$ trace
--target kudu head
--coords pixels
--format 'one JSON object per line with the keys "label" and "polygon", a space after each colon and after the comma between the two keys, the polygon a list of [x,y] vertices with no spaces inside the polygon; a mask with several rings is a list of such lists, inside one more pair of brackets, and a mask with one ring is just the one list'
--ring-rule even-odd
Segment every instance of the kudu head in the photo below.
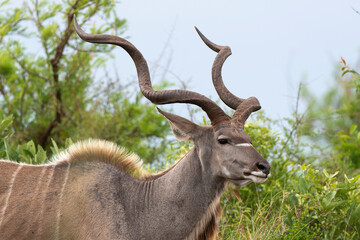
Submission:
{"label": "kudu head", "polygon": [[253,97],[245,99],[239,98],[232,94],[225,86],[222,79],[221,72],[223,64],[228,56],[232,54],[229,46],[220,46],[210,42],[197,28],[196,30],[207,46],[218,53],[214,61],[212,69],[212,77],[213,83],[218,94],[224,103],[235,111],[232,117],[228,116],[217,104],[208,98],[198,93],[186,90],[170,90],[156,91],[152,87],[149,71],[146,61],[138,49],[125,39],[115,36],[110,35],[90,34],[85,33],[79,26],[75,18],[75,30],[83,40],[94,43],[113,44],[121,47],[129,53],[133,60],[136,66],[139,82],[140,89],[144,96],[153,103],[158,105],[174,103],[187,103],[196,105],[200,107],[205,111],[211,122],[211,126],[200,126],[186,119],[174,114],[168,113],[158,109],[159,112],[168,119],[174,133],[179,140],[186,140],[193,141],[202,165],[205,171],[211,171],[211,174],[220,179],[224,179],[237,185],[242,186],[252,182],[261,183],[267,180],[270,173],[270,165],[257,151],[252,145],[249,137],[244,130],[244,126],[245,122],[251,113],[260,109],[261,107],[257,98]]}

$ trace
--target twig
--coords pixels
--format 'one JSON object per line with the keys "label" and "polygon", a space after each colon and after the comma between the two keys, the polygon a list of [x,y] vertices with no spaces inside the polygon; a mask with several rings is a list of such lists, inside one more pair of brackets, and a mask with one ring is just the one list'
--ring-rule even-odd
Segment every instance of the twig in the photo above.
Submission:
{"label": "twig", "polygon": [[166,50],[168,47],[171,41],[174,31],[175,27],[175,23],[174,23],[169,35],[163,48],[162,49],[162,50],[158,57],[152,65],[151,69],[150,67],[150,73],[151,71],[153,76],[154,76],[156,72],[157,67],[159,66],[159,62],[163,59],[163,55],[165,54]]}
{"label": "twig", "polygon": [[8,52],[15,61],[16,63],[20,65],[21,69],[30,75],[34,76],[35,77],[39,78],[45,81],[45,82],[49,82],[49,79],[40,75],[37,73],[30,70],[11,52],[13,51],[8,51]]}
{"label": "twig", "polygon": [[356,13],[360,15],[360,12],[353,7],[351,5],[351,7],[355,12]]}
{"label": "twig", "polygon": [[279,152],[279,156],[282,155],[283,152],[285,148],[295,133],[299,130],[299,126],[300,126],[307,111],[307,109],[300,117],[298,112],[299,110],[299,102],[300,100],[302,83],[300,83],[299,86],[297,96],[297,98],[295,110],[295,117],[296,117],[295,121],[295,125],[291,131],[288,137],[283,145],[282,149]]}

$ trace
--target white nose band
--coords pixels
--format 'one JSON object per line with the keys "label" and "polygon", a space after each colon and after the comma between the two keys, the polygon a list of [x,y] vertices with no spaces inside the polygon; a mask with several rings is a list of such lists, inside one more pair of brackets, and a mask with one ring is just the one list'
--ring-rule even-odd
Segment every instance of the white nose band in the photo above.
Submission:
{"label": "white nose band", "polygon": [[241,144],[237,144],[234,146],[238,146],[247,147],[252,146],[252,144],[248,143],[239,143]]}

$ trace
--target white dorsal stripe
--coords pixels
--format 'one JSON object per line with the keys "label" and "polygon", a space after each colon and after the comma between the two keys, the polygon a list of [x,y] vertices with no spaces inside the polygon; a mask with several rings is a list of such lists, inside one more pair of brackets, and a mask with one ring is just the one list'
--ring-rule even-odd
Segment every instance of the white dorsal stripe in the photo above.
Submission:
{"label": "white dorsal stripe", "polygon": [[248,143],[241,143],[239,144],[234,145],[236,146],[247,147],[252,146],[252,144]]}
{"label": "white dorsal stripe", "polygon": [[42,192],[42,200],[40,213],[39,215],[40,217],[38,227],[39,225],[39,232],[42,232],[43,221],[45,205],[46,197],[48,193],[50,184],[53,180],[54,173],[55,171],[56,165],[53,164],[46,168],[50,168],[47,179],[46,183],[47,183],[45,187]]}
{"label": "white dorsal stripe", "polygon": [[63,185],[62,185],[60,194],[58,202],[57,214],[56,225],[55,234],[55,238],[56,240],[59,239],[60,222],[61,212],[61,207],[63,195],[64,190],[67,183],[70,167],[70,162],[68,162],[68,164],[65,175]]}
{"label": "white dorsal stripe", "polygon": [[15,170],[9,183],[9,188],[8,193],[5,199],[4,205],[0,214],[0,228],[2,223],[2,222],[5,215],[6,209],[8,205],[8,202],[12,192],[12,188],[15,181],[16,177],[18,173],[22,167],[24,165],[19,165],[17,169]]}
{"label": "white dorsal stripe", "polygon": [[[45,174],[47,170],[47,167],[43,167],[40,175],[38,181],[36,188],[34,191],[34,197],[31,202],[29,207],[29,211],[32,212],[39,207],[38,204],[37,199],[41,192],[40,189],[42,185],[42,181]],[[37,222],[41,220],[38,218],[36,218],[34,222],[28,225],[27,233],[28,231],[29,233],[34,225],[39,223]]]}

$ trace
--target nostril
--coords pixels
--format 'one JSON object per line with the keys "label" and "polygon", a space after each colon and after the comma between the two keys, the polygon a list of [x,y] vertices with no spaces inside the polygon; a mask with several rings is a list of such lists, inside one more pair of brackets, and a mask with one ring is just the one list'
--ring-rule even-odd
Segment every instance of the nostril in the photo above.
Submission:
{"label": "nostril", "polygon": [[260,162],[256,164],[257,168],[264,173],[268,175],[270,172],[270,165],[266,163],[262,163]]}

